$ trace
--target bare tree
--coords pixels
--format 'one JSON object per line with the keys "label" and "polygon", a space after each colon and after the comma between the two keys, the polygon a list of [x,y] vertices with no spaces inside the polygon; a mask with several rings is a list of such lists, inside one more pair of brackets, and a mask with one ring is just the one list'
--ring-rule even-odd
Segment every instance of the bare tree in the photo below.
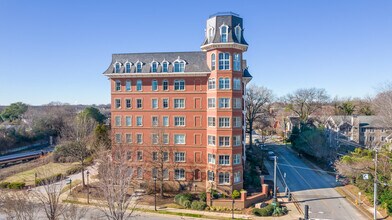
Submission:
{"label": "bare tree", "polygon": [[63,216],[64,219],[69,220],[79,220],[85,218],[88,211],[89,210],[85,207],[79,207],[73,204],[70,204],[64,212],[62,216]]}
{"label": "bare tree", "polygon": [[250,146],[252,146],[252,133],[254,128],[254,124],[257,120],[261,122],[266,120],[264,119],[270,116],[270,107],[274,98],[272,91],[264,87],[261,87],[254,84],[251,84],[247,90],[246,109],[247,112],[246,115],[247,126],[246,131],[249,135]]}
{"label": "bare tree", "polygon": [[376,114],[381,118],[380,123],[384,126],[388,128],[392,127],[392,83],[389,83],[377,94],[373,102],[374,108],[375,106]]}
{"label": "bare tree", "polygon": [[134,197],[131,193],[131,189],[133,189],[133,170],[130,168],[128,163],[129,149],[126,148],[119,144],[113,146],[111,151],[107,151],[100,153],[99,166],[98,170],[99,172],[99,178],[98,187],[104,198],[104,201],[100,209],[109,220],[122,220],[131,217],[136,207],[137,203]]}
{"label": "bare tree", "polygon": [[323,105],[327,103],[329,99],[329,97],[325,89],[313,88],[308,89],[299,89],[292,93],[287,95],[283,98],[287,108],[297,115],[300,118],[301,122],[306,122],[311,114],[315,113],[317,110],[321,109]]}
{"label": "bare tree", "polygon": [[0,197],[0,211],[6,214],[7,218],[11,219],[22,220],[33,220],[38,219],[38,214],[40,210],[39,205],[35,203],[32,199],[31,195],[27,192],[23,191],[19,192],[10,191],[12,192],[1,192]]}

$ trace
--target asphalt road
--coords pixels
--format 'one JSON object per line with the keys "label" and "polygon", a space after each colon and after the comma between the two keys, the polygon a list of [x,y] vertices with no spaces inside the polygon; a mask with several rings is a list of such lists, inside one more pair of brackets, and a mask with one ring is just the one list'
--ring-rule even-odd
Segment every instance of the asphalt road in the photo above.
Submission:
{"label": "asphalt road", "polygon": [[[309,217],[312,219],[323,219],[346,220],[357,220],[368,219],[333,188],[337,185],[336,184],[334,176],[322,171],[310,167],[305,163],[295,154],[293,152],[282,145],[274,145],[270,148],[278,155],[278,167],[282,174],[280,179],[284,178],[290,190],[293,194],[297,201],[299,201],[303,211],[305,205],[309,205]],[[286,178],[283,177],[286,172]],[[280,176],[279,171],[277,176]]]}

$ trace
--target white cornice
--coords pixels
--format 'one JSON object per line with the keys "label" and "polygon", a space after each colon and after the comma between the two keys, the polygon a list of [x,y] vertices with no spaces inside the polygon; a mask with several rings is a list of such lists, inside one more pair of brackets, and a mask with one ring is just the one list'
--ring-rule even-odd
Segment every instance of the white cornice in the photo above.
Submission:
{"label": "white cornice", "polygon": [[213,49],[222,48],[228,48],[239,49],[243,51],[243,52],[247,51],[248,45],[236,43],[231,42],[229,43],[211,43],[201,46],[201,50],[205,52],[206,51]]}
{"label": "white cornice", "polygon": [[158,78],[165,77],[172,77],[170,76],[177,77],[185,77],[202,76],[206,76],[211,73],[209,72],[182,72],[176,73],[178,72],[172,73],[168,73],[164,72],[166,73],[109,73],[103,74],[109,78],[143,78],[160,77]]}

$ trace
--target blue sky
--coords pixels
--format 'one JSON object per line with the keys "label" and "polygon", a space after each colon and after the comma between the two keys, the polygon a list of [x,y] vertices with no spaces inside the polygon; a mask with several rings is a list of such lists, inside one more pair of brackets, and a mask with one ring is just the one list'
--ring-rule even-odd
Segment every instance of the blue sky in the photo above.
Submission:
{"label": "blue sky", "polygon": [[166,0],[162,1],[133,1],[63,0],[59,1],[47,0],[0,0],[0,106],[20,101],[35,105],[57,101],[82,104],[105,104],[110,102],[109,81],[101,74],[109,65],[112,53],[170,51],[198,51],[204,37],[205,22],[210,14],[223,11],[232,11],[238,13],[244,20],[244,35],[250,47],[243,57],[248,60],[249,70],[254,76],[253,83],[271,88],[279,97],[299,88],[314,87],[325,88],[331,96],[350,97],[360,97],[374,94],[376,88],[381,84],[392,79],[392,1],[386,0],[373,1],[351,0],[274,0],[236,1],[232,0],[218,1],[207,0],[187,1]]}

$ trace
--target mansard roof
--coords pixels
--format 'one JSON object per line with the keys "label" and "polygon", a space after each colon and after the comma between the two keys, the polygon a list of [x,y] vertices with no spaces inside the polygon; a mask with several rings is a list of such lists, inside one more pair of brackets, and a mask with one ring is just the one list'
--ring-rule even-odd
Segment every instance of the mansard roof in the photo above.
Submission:
{"label": "mansard roof", "polygon": [[136,73],[136,63],[139,62],[143,63],[141,73],[151,73],[151,64],[154,60],[159,63],[157,72],[160,73],[162,72],[162,65],[163,61],[167,61],[169,63],[168,70],[169,73],[174,72],[173,69],[174,68],[173,63],[177,60],[181,60],[185,61],[185,66],[184,73],[209,72],[211,71],[207,65],[206,56],[205,52],[200,51],[196,51],[192,52],[165,52],[143,53],[133,53],[113,54],[111,63],[108,68],[103,74],[113,74],[115,71],[115,63],[121,63],[121,68],[118,74],[125,74],[125,63],[129,62],[132,64],[130,73]]}

